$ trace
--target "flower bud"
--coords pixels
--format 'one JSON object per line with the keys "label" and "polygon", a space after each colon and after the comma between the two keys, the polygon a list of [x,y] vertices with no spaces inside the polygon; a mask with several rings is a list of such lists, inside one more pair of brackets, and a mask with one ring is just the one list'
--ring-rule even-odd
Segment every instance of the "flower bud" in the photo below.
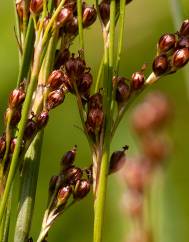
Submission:
{"label": "flower bud", "polygon": [[100,4],[99,5],[99,11],[101,19],[104,25],[106,25],[108,22],[110,18],[110,4],[109,0],[102,0]]}
{"label": "flower bud", "polygon": [[138,90],[142,88],[144,84],[145,79],[144,74],[140,71],[133,73],[131,79],[132,77],[132,84],[131,84],[133,89],[136,90]]}
{"label": "flower bud", "polygon": [[130,88],[125,82],[125,78],[123,77],[117,77],[116,80],[117,78],[116,82],[117,81],[116,93],[116,97],[115,97],[117,102],[119,103],[123,103],[127,101],[130,94]]}
{"label": "flower bud", "polygon": [[154,72],[156,76],[160,76],[164,74],[168,71],[169,65],[168,59],[166,55],[162,55],[158,56],[154,59],[152,67]]}
{"label": "flower bud", "polygon": [[87,122],[90,126],[91,127],[95,130],[99,130],[102,127],[104,118],[104,114],[102,110],[97,108],[95,109],[91,109],[88,114],[87,118]]}
{"label": "flower bud", "polygon": [[73,13],[71,9],[67,8],[62,8],[62,9],[59,13],[57,17],[56,22],[57,27],[60,27],[58,28],[65,26],[65,24],[71,20],[73,16]]}
{"label": "flower bud", "polygon": [[1,159],[4,155],[6,148],[6,143],[5,138],[6,137],[2,136],[0,138],[0,157]]}
{"label": "flower bud", "polygon": [[61,70],[54,70],[50,75],[47,82],[49,86],[52,90],[56,90],[56,89],[60,88],[60,87],[63,83],[64,74],[63,73]]}
{"label": "flower bud", "polygon": [[75,58],[73,54],[65,64],[66,71],[67,73],[70,77],[78,79],[81,78],[82,74],[83,74],[86,67],[85,61],[79,56]]}
{"label": "flower bud", "polygon": [[176,39],[175,35],[173,34],[165,34],[161,36],[158,43],[158,48],[160,52],[160,53],[169,51],[171,49],[175,47]]}
{"label": "flower bud", "polygon": [[90,182],[88,180],[82,179],[84,180],[78,180],[75,187],[73,197],[74,195],[74,199],[83,199],[90,191]]}
{"label": "flower bud", "polygon": [[47,110],[55,109],[54,108],[56,107],[62,103],[63,103],[65,96],[64,92],[60,89],[50,92],[47,98],[47,104],[46,102]]}
{"label": "flower bud", "polygon": [[30,11],[35,14],[37,14],[41,12],[43,8],[43,0],[30,0]]}
{"label": "flower bud", "polygon": [[44,128],[47,124],[49,117],[48,111],[43,111],[38,115],[37,119],[36,123],[37,121],[37,125],[38,129],[40,129]]}
{"label": "flower bud", "polygon": [[86,28],[93,24],[95,21],[97,17],[97,12],[95,8],[94,7],[94,6],[90,7],[84,7],[83,14],[83,27]]}
{"label": "flower bud", "polygon": [[68,21],[70,22],[67,22],[64,28],[65,32],[69,34],[76,35],[78,32],[78,21],[77,17],[71,17],[73,18]]}
{"label": "flower bud", "polygon": [[93,78],[91,74],[87,72],[82,75],[82,79],[80,84],[78,88],[78,89],[80,93],[84,93],[89,90],[92,84],[93,80]]}
{"label": "flower bud", "polygon": [[69,167],[73,165],[75,159],[77,148],[76,144],[70,151],[66,152],[66,153],[63,157],[61,161],[61,165],[64,167]]}
{"label": "flower bud", "polygon": [[65,64],[65,62],[69,59],[70,55],[69,49],[67,48],[64,49],[64,50],[60,52],[58,50],[58,56],[56,60],[55,67],[57,69],[58,69]]}
{"label": "flower bud", "polygon": [[20,87],[21,88],[14,89],[10,95],[9,98],[8,105],[10,109],[18,108],[24,101],[25,99],[25,91]]}
{"label": "flower bud", "polygon": [[102,96],[99,92],[95,94],[91,96],[90,96],[88,104],[88,108],[89,110],[91,109],[95,109],[97,108],[102,109],[103,96],[102,98]]}
{"label": "flower bud", "polygon": [[117,151],[112,153],[110,160],[109,169],[109,174],[114,173],[120,170],[124,165],[126,161],[126,157],[125,152],[128,148],[128,146],[124,146],[126,147],[123,147],[123,150]]}
{"label": "flower bud", "polygon": [[61,207],[61,208],[65,206],[69,198],[72,193],[72,190],[71,186],[67,185],[69,186],[65,186],[59,189],[57,196],[57,201],[56,206],[57,208]]}
{"label": "flower bud", "polygon": [[37,124],[34,120],[30,119],[28,119],[24,132],[24,138],[26,139],[30,139],[34,134],[37,128]]}
{"label": "flower bud", "polygon": [[65,173],[65,179],[68,184],[74,184],[79,180],[82,178],[83,173],[81,169],[77,167],[73,166],[68,168],[64,170],[63,171],[64,175]]}
{"label": "flower bud", "polygon": [[184,36],[188,37],[189,35],[189,20],[187,20],[189,19],[185,20],[182,24],[179,32],[180,36]]}
{"label": "flower bud", "polygon": [[185,37],[181,37],[177,42],[176,48],[177,47],[179,49],[185,48],[189,48],[189,38]]}
{"label": "flower bud", "polygon": [[189,49],[187,48],[182,48],[184,49],[180,49],[176,51],[175,52],[173,55],[172,59],[172,63],[174,67],[179,68],[183,67],[184,66],[188,63],[189,59]]}

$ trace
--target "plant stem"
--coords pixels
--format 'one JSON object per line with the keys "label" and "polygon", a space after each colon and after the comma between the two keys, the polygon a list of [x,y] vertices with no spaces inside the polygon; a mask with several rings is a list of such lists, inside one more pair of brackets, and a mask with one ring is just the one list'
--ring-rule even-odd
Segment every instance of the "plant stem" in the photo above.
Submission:
{"label": "plant stem", "polygon": [[81,0],[77,0],[77,11],[78,19],[79,35],[80,47],[83,51],[84,49],[84,45],[83,32],[83,28],[82,13],[82,2]]}
{"label": "plant stem", "polygon": [[24,166],[22,172],[23,176],[21,180],[21,191],[19,201],[19,211],[18,213],[16,225],[14,237],[14,242],[23,242],[27,241],[29,235],[34,207],[36,191],[38,176],[39,167],[40,161],[41,151],[43,136],[44,131],[42,129],[37,135],[30,146],[25,156],[24,162]]}

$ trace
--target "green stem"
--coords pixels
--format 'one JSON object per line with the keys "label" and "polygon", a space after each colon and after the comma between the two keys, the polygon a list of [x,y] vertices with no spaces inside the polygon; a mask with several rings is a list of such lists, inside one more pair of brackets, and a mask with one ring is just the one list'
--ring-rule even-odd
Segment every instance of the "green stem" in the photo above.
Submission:
{"label": "green stem", "polygon": [[83,20],[82,15],[82,0],[77,0],[77,11],[78,19],[79,35],[80,47],[83,51],[84,50],[84,46],[83,31],[83,22],[82,18]]}
{"label": "green stem", "polygon": [[101,60],[101,61],[98,72],[97,79],[95,83],[95,88],[94,92],[97,93],[99,89],[101,83],[101,79],[104,65],[104,55]]}
{"label": "green stem", "polygon": [[43,135],[44,131],[42,129],[37,135],[30,146],[25,156],[24,162],[24,166],[22,172],[23,176],[21,182],[21,191],[19,201],[19,208],[16,225],[14,237],[14,242],[23,242],[27,241],[29,235],[34,207],[36,191],[38,176],[40,160]]}

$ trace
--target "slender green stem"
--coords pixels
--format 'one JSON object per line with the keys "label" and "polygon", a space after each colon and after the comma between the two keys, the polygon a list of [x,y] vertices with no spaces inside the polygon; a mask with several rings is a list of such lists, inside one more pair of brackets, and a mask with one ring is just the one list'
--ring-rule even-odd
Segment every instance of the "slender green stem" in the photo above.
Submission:
{"label": "slender green stem", "polygon": [[23,242],[27,241],[29,235],[34,207],[36,191],[38,176],[39,167],[40,161],[41,151],[43,136],[43,130],[37,134],[37,135],[30,146],[26,154],[24,161],[24,166],[22,172],[21,187],[21,191],[19,201],[19,208],[16,225],[14,237],[14,242]]}
{"label": "slender green stem", "polygon": [[100,85],[103,71],[104,63],[104,55],[101,60],[101,61],[98,72],[97,79],[95,83],[95,87],[94,91],[95,93],[98,92]]}
{"label": "slender green stem", "polygon": [[80,47],[83,51],[84,50],[84,46],[83,31],[83,25],[82,10],[82,0],[77,0],[77,11],[78,19],[79,35]]}

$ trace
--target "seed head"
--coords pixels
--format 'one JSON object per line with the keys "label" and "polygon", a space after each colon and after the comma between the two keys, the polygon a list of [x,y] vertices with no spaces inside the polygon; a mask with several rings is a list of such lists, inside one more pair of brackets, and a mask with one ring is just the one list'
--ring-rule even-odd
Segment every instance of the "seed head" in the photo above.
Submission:
{"label": "seed head", "polygon": [[70,151],[66,152],[66,153],[63,157],[61,161],[61,165],[64,167],[69,167],[73,165],[75,158],[77,150],[77,146],[75,145]]}
{"label": "seed head", "polygon": [[86,67],[85,61],[79,56],[75,58],[73,54],[65,64],[66,71],[68,75],[72,78],[76,79],[76,80],[81,78],[82,74],[83,74]]}
{"label": "seed head", "polygon": [[8,105],[10,109],[18,108],[24,101],[25,99],[25,92],[22,87],[15,89],[14,89],[11,94],[10,93]]}
{"label": "seed head", "polygon": [[99,5],[99,11],[101,19],[104,25],[106,25],[108,22],[110,18],[110,4],[109,0],[102,0],[100,4]]}
{"label": "seed head", "polygon": [[84,6],[83,15],[83,27],[86,28],[93,24],[95,21],[97,17],[97,12],[95,8],[93,7],[95,6],[90,7],[86,6],[85,8]]}
{"label": "seed head", "polygon": [[48,111],[43,111],[38,115],[37,120],[37,125],[38,129],[40,129],[44,128],[47,124],[49,117],[49,115]]}
{"label": "seed head", "polygon": [[180,36],[184,36],[189,37],[189,20],[187,20],[189,19],[185,20],[182,24],[179,32]]}
{"label": "seed head", "polygon": [[92,75],[88,72],[84,73],[83,73],[80,85],[79,85],[78,89],[80,93],[86,93],[90,88],[92,84],[93,80],[93,79]]}
{"label": "seed head", "polygon": [[72,18],[73,17],[73,13],[71,9],[67,8],[64,7],[59,13],[57,17],[56,22],[57,27],[60,27],[58,28],[65,26],[65,24],[69,22]]}
{"label": "seed head", "polygon": [[175,35],[173,34],[165,34],[161,36],[158,43],[158,48],[160,52],[160,53],[169,51],[171,49],[175,47],[176,39]]}
{"label": "seed head", "polygon": [[78,21],[77,17],[71,17],[73,18],[68,21],[70,22],[67,22],[64,29],[66,33],[73,34],[71,35],[76,35],[78,32]]}
{"label": "seed head", "polygon": [[116,101],[119,103],[123,103],[127,101],[130,94],[130,88],[128,84],[126,84],[125,79],[124,77],[117,77],[116,80],[117,78],[116,83],[117,81],[116,94]]}
{"label": "seed head", "polygon": [[139,71],[134,73],[133,73],[131,78],[132,80],[132,87],[134,90],[138,90],[142,88],[144,84],[145,78],[143,72]]}
{"label": "seed head", "polygon": [[64,74],[63,73],[61,70],[54,70],[50,75],[47,82],[51,89],[54,90],[58,89],[63,83]]}
{"label": "seed head", "polygon": [[63,172],[65,175],[65,179],[68,184],[74,184],[79,180],[82,178],[83,173],[81,169],[77,167],[73,166],[71,167],[70,167],[67,169],[63,170]]}
{"label": "seed head", "polygon": [[50,92],[47,98],[47,102],[46,104],[47,110],[49,110],[53,109],[62,103],[63,103],[65,96],[64,91],[63,93],[62,89],[60,89]]}
{"label": "seed head", "polygon": [[153,70],[156,75],[156,76],[160,76],[164,74],[168,71],[169,65],[169,63],[166,55],[162,55],[158,56],[154,59],[152,69],[153,67]]}
{"label": "seed head", "polygon": [[87,196],[87,195],[90,191],[90,182],[88,180],[82,179],[83,180],[78,180],[75,187],[73,197],[74,195],[74,199],[82,199]]}
{"label": "seed head", "polygon": [[94,109],[99,108],[97,109],[102,109],[102,103],[103,99],[102,94],[98,92],[98,93],[93,94],[95,95],[90,96],[88,104],[88,109],[91,110],[89,109]]}
{"label": "seed head", "polygon": [[183,67],[184,66],[188,63],[189,59],[189,49],[187,48],[182,48],[184,49],[180,49],[176,51],[175,52],[173,55],[172,59],[172,63],[174,67],[179,68]]}
{"label": "seed head", "polygon": [[24,132],[24,138],[26,139],[30,139],[34,134],[37,128],[37,124],[34,120],[30,119],[28,119]]}
{"label": "seed head", "polygon": [[124,165],[126,161],[126,156],[125,152],[128,148],[128,146],[123,147],[123,150],[116,151],[112,153],[110,160],[109,169],[109,174],[114,173],[120,170]]}
{"label": "seed head", "polygon": [[102,126],[104,118],[104,114],[102,110],[103,109],[99,109],[98,108],[94,109],[91,109],[88,114],[87,119],[87,123],[90,124],[88,125],[94,129],[92,130],[99,130]]}
{"label": "seed head", "polygon": [[57,201],[56,206],[57,208],[61,207],[61,208],[65,206],[69,198],[72,193],[72,189],[71,186],[67,185],[68,186],[65,186],[59,189],[57,196]]}

